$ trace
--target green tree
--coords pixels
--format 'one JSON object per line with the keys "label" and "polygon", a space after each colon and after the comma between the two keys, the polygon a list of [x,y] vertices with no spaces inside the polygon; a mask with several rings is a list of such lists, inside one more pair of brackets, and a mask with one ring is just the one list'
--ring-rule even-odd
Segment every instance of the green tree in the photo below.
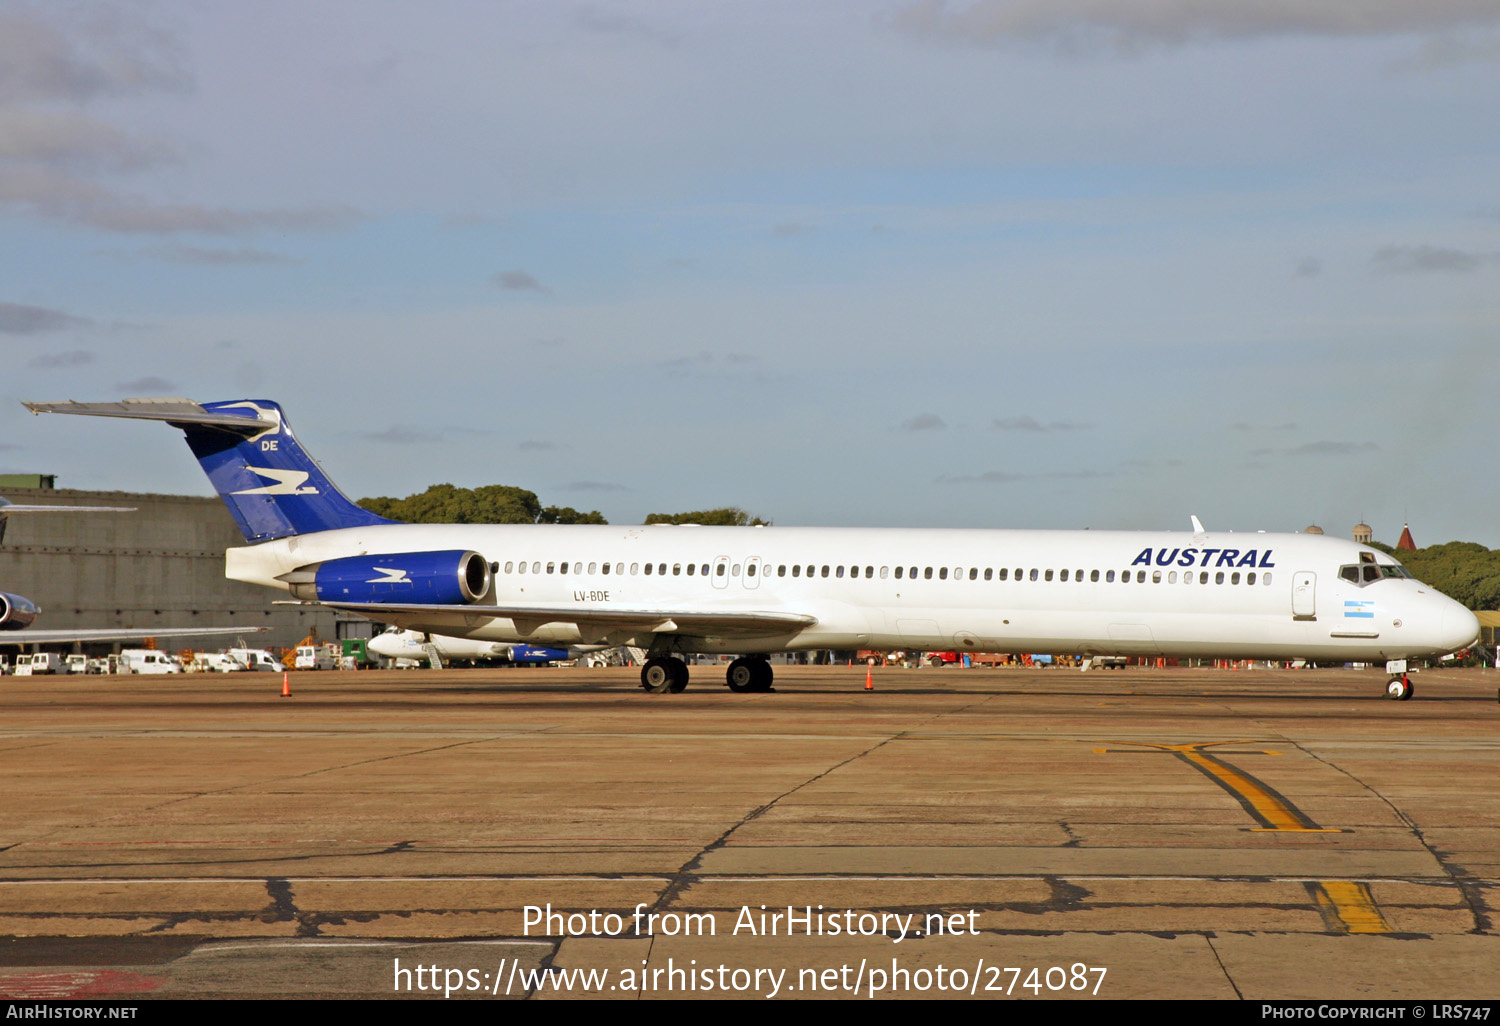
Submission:
{"label": "green tree", "polygon": [[645,520],[644,525],[665,524],[697,524],[713,526],[769,526],[772,522],[752,515],[737,507],[720,508],[672,514],[652,513]]}
{"label": "green tree", "polygon": [[431,486],[423,492],[402,498],[376,497],[361,499],[358,505],[386,518],[408,523],[517,524],[530,523],[581,523],[606,524],[607,520],[597,511],[582,513],[569,507],[543,506],[534,492],[513,486],[489,485],[471,489],[461,488],[446,483]]}
{"label": "green tree", "polygon": [[1480,544],[1469,542],[1450,542],[1413,550],[1397,550],[1378,542],[1374,546],[1393,555],[1418,579],[1473,610],[1500,608],[1500,550],[1491,550]]}

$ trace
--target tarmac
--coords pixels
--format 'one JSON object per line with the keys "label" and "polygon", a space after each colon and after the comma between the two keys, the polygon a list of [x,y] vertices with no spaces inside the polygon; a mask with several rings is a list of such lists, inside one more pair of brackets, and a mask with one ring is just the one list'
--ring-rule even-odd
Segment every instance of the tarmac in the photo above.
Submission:
{"label": "tarmac", "polygon": [[778,667],[774,693],[730,694],[719,668],[700,666],[685,694],[644,694],[635,669],[478,669],[292,673],[289,699],[275,674],[0,679],[0,996],[13,999],[310,998],[506,999],[835,998],[1389,1000],[1490,1001],[1500,996],[1496,901],[1500,860],[1500,672],[1439,669],[1416,674],[1413,701],[1387,701],[1380,670],[1055,669],[899,669],[852,667]]}

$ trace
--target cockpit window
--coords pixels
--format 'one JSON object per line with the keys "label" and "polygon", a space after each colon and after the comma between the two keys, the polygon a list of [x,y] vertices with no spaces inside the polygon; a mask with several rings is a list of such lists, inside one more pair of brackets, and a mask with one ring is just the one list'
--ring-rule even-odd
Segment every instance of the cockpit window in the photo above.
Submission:
{"label": "cockpit window", "polygon": [[1339,573],[1340,578],[1362,586],[1384,579],[1414,579],[1413,575],[1401,564],[1381,564],[1365,563],[1361,565],[1346,565],[1340,568]]}

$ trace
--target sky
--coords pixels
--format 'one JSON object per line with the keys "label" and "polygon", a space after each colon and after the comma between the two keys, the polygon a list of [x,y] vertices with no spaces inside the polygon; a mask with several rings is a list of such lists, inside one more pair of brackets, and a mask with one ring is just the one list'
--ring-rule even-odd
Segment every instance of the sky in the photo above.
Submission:
{"label": "sky", "polygon": [[350,497],[412,494],[434,483],[514,485],[624,524],[658,513],[735,504],[782,525],[1167,529],[1298,530],[1312,523],[1343,536],[1361,519],[1391,543],[1408,521],[1419,545],[1462,539],[1500,548],[1491,394],[1500,377],[1500,0],[841,0],[786,2],[500,0],[0,3],[0,473],[55,473],[60,487],[212,495],[177,433],[159,424],[29,415],[20,401],[158,396],[279,401],[302,440]]}

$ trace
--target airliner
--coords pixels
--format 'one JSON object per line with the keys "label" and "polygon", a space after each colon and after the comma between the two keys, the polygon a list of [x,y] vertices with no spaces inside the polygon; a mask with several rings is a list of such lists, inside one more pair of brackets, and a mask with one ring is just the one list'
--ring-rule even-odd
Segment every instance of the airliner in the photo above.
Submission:
{"label": "airliner", "polygon": [[725,681],[734,693],[772,690],[771,653],[820,649],[902,649],[1385,662],[1390,699],[1412,697],[1407,661],[1454,652],[1476,640],[1480,628],[1473,613],[1414,578],[1396,559],[1371,547],[1322,535],[1210,532],[1194,516],[1191,532],[576,525],[416,525],[391,522],[347,500],[300,445],[280,406],[266,399],[204,403],[174,398],[98,403],[24,403],[33,411],[161,421],[179,428],[245,537],[246,545],[226,551],[226,577],[284,591],[296,602],[321,604],[418,631],[489,641],[552,645],[631,645],[646,649],[640,684],[649,693],[682,692],[689,682],[686,653],[732,654]]}
{"label": "airliner", "polygon": [[[17,645],[72,642],[134,640],[163,637],[185,637],[222,634],[255,633],[265,631],[264,627],[178,628],[38,630],[29,629],[43,612],[34,602],[19,594],[0,592],[0,645]],[[18,514],[40,514],[86,512],[134,512],[134,507],[42,505],[22,505],[0,498],[0,542],[4,539],[8,517]]]}
{"label": "airliner", "polygon": [[491,660],[530,665],[563,661],[572,658],[569,650],[461,638],[391,627],[370,640],[367,645],[369,651],[390,659],[404,659],[430,662],[437,669],[443,660]]}

